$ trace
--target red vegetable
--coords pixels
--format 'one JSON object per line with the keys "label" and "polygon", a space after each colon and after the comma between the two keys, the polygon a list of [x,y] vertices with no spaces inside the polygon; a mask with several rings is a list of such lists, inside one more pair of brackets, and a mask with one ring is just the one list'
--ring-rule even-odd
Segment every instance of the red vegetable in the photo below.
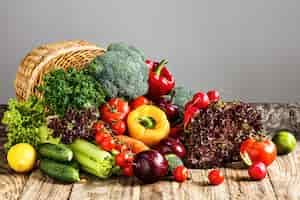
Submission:
{"label": "red vegetable", "polygon": [[93,124],[93,129],[97,132],[98,132],[105,128],[105,124],[101,121],[99,121]]}
{"label": "red vegetable", "polygon": [[182,159],[184,158],[186,152],[185,148],[183,144],[177,140],[173,138],[169,137],[169,138],[164,139],[160,141],[160,143],[156,146],[156,150],[158,150],[161,154],[165,155],[166,154],[174,153],[175,154]]}
{"label": "red vegetable", "polygon": [[142,96],[138,97],[131,102],[130,105],[131,110],[132,110],[142,105],[149,104],[150,104],[150,102],[146,97]]}
{"label": "red vegetable", "polygon": [[111,136],[109,137],[104,138],[104,139],[101,143],[101,148],[106,151],[112,151],[115,147],[115,142],[114,140]]}
{"label": "red vegetable", "polygon": [[145,62],[147,66],[151,69],[152,69],[152,68],[154,64],[155,63],[151,60],[149,59],[148,58]]}
{"label": "red vegetable", "polygon": [[164,156],[157,151],[152,150],[149,150],[138,153],[135,156],[133,164],[133,171],[135,176],[139,179],[145,183],[152,183],[159,180],[162,176],[163,177],[167,174],[168,170],[168,163]]}
{"label": "red vegetable", "polygon": [[199,109],[191,104],[187,106],[186,107],[186,108],[184,112],[184,128],[186,128],[186,127],[191,120],[193,116],[197,113]]}
{"label": "red vegetable", "polygon": [[96,142],[98,145],[101,144],[104,139],[108,137],[111,137],[111,135],[106,132],[102,130],[103,131],[98,131],[96,134],[95,138]]}
{"label": "red vegetable", "polygon": [[178,106],[172,103],[175,93],[174,93],[171,98],[170,100],[166,100],[166,99],[162,97],[160,98],[159,99],[157,103],[158,107],[162,109],[166,114],[170,122],[171,121],[176,120],[179,116],[179,110]]}
{"label": "red vegetable", "polygon": [[250,177],[254,180],[261,180],[265,178],[267,173],[266,165],[262,162],[256,162],[248,169],[248,173]]}
{"label": "red vegetable", "polygon": [[188,179],[189,175],[189,172],[187,168],[183,166],[179,166],[175,168],[173,172],[173,175],[176,181],[179,182],[183,182]]}
{"label": "red vegetable", "polygon": [[105,121],[109,123],[112,123],[120,120],[124,120],[129,112],[130,110],[128,103],[128,102],[125,101],[119,98],[114,98],[110,100],[105,104],[101,107],[101,118]]}
{"label": "red vegetable", "polygon": [[130,155],[130,153],[125,151],[126,152],[122,152],[117,155],[116,154],[115,160],[116,164],[121,167],[124,168],[127,166],[132,165],[133,157],[134,156]]}
{"label": "red vegetable", "polygon": [[148,96],[154,99],[159,98],[159,97],[167,94],[174,88],[175,84],[175,79],[165,66],[166,63],[167,65],[167,61],[166,60],[162,60],[158,65],[159,66],[153,66],[150,70],[148,84],[149,82],[149,87]]}
{"label": "red vegetable", "polygon": [[[265,140],[257,141],[254,139],[250,138],[250,139],[245,140],[240,147],[240,153],[243,160],[244,160],[246,164],[250,166],[252,163],[257,162],[262,162],[267,166],[268,166],[276,159],[277,153],[276,147],[274,143],[270,140],[266,139]],[[249,155],[249,159],[247,159],[248,157]]]}
{"label": "red vegetable", "polygon": [[220,100],[220,95],[218,91],[214,90],[210,90],[210,92],[209,90],[207,94],[208,96],[210,101],[212,102],[216,102]]}
{"label": "red vegetable", "polygon": [[128,166],[123,169],[123,175],[130,177],[134,175],[133,170],[133,166],[131,165]]}
{"label": "red vegetable", "polygon": [[126,123],[124,121],[120,120],[116,122],[112,122],[111,127],[111,128],[116,135],[123,135],[125,133],[126,129]]}
{"label": "red vegetable", "polygon": [[198,108],[200,109],[205,108],[209,105],[210,101],[209,102],[209,98],[206,93],[200,92],[199,92],[195,94],[192,101],[193,101],[193,105]]}
{"label": "red vegetable", "polygon": [[222,183],[223,183],[224,179],[224,176],[222,172],[216,169],[215,169],[211,171],[210,171],[208,176],[209,182],[213,185],[218,185]]}

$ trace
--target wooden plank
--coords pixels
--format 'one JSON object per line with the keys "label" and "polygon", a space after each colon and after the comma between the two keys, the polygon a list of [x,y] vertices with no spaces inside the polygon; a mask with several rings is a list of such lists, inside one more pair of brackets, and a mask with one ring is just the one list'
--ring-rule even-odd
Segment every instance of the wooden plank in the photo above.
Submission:
{"label": "wooden plank", "polygon": [[4,173],[0,174],[0,199],[3,200],[14,200],[19,199],[20,196],[22,192],[27,179],[27,176],[18,174],[8,173]]}
{"label": "wooden plank", "polygon": [[297,148],[294,152],[288,155],[284,156],[279,156],[276,161],[276,162],[271,165],[268,170],[268,172],[270,176],[271,182],[273,185],[275,193],[278,199],[299,200],[300,198],[300,191],[299,193],[300,185],[300,141],[298,141]]}
{"label": "wooden plank", "polygon": [[121,177],[117,178],[111,178],[107,180],[102,180],[91,176],[87,176],[86,182],[74,184],[70,198],[72,200],[81,200],[86,199],[84,200],[109,199],[113,200],[118,199],[139,199],[139,189],[140,185],[136,184],[136,180],[132,178]]}
{"label": "wooden plank", "polygon": [[22,194],[20,199],[23,200],[67,200],[69,197],[72,188],[72,184],[63,184],[56,181],[44,175],[38,170],[35,170],[30,176],[25,186]]}
{"label": "wooden plank", "polygon": [[89,200],[100,199],[107,199],[114,200],[118,199],[131,200],[144,199],[142,200],[155,199],[171,200],[184,199],[216,199],[225,200],[229,199],[229,193],[226,183],[219,186],[210,186],[208,183],[207,176],[208,170],[192,170],[193,179],[182,184],[174,181],[170,181],[166,180],[157,182],[152,184],[144,185],[134,178],[127,178],[125,177],[106,180],[100,180],[96,178],[89,177],[87,182],[83,184],[74,184],[70,198],[72,200],[80,200],[85,199]]}
{"label": "wooden plank", "polygon": [[226,178],[228,181],[228,185],[231,199],[250,200],[269,200],[276,199],[276,196],[269,178],[267,178],[261,181],[251,181],[248,175],[247,170],[243,169],[226,169]]}

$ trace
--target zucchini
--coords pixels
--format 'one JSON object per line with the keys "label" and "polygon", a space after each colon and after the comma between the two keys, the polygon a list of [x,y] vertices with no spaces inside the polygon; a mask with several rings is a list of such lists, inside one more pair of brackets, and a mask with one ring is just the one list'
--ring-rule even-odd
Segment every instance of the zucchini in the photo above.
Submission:
{"label": "zucchini", "polygon": [[72,167],[68,165],[59,163],[56,162],[48,159],[41,159],[40,162],[40,170],[44,173],[53,178],[60,181],[66,182],[70,182],[70,183],[79,181],[80,180],[79,175],[79,171]]}
{"label": "zucchini", "polygon": [[60,162],[67,162],[71,161],[73,157],[73,153],[71,149],[69,149],[66,145],[62,144],[55,144],[45,143],[40,145],[39,146],[38,151],[41,156],[47,158]]}

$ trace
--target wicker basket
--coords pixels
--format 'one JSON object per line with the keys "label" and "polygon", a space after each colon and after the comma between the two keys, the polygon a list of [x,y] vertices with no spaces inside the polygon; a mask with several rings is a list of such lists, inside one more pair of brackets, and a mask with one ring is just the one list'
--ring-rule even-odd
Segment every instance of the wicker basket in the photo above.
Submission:
{"label": "wicker basket", "polygon": [[95,58],[95,57],[104,53],[105,49],[96,46],[86,41],[78,40],[72,41],[66,41],[55,43],[43,45],[39,47],[32,50],[22,61],[19,67],[18,71],[16,75],[15,86],[16,96],[18,100],[25,100],[32,94],[40,97],[40,94],[36,90],[36,86],[40,85],[44,74],[55,68],[62,68],[66,69],[71,66],[79,69],[85,66]]}

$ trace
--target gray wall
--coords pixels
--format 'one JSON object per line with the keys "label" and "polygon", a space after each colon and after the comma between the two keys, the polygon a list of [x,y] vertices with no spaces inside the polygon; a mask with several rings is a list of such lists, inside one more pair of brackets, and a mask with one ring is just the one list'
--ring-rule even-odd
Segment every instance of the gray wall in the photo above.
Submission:
{"label": "gray wall", "polygon": [[104,47],[114,41],[124,41],[142,48],[152,58],[169,58],[169,66],[177,80],[177,84],[183,84],[194,89],[205,90],[216,88],[220,90],[225,99],[235,99],[240,98],[247,101],[259,101],[288,102],[300,100],[300,77],[300,23],[300,1],[294,0],[226,0],[189,0],[185,1],[157,0],[144,1],[140,0],[125,1],[110,0],[106,1],[96,0],[77,1],[57,0],[0,0],[0,79],[1,83],[0,96],[0,103],[6,102],[8,98],[14,96],[13,82],[18,65],[23,56],[35,46],[44,43],[68,39],[85,39]]}

